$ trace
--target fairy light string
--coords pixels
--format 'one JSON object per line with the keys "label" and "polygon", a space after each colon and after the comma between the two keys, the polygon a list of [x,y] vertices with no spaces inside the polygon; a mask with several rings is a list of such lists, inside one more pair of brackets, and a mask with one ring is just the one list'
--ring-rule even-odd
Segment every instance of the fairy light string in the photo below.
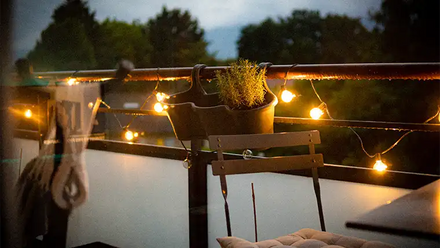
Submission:
{"label": "fairy light string", "polygon": [[286,86],[287,82],[287,77],[290,70],[292,68],[296,66],[296,64],[293,65],[287,69],[284,79],[284,82],[282,86],[281,87],[281,92],[280,96],[282,101],[288,103],[292,101],[297,95],[289,91]]}
{"label": "fairy light string", "polygon": [[[411,130],[405,133],[394,143],[388,148],[381,152],[374,155],[372,155],[366,150],[362,139],[358,133],[351,127],[348,128],[355,134],[359,141],[363,152],[370,158],[376,158],[377,159],[374,168],[379,171],[383,171],[386,169],[386,165],[382,162],[380,154],[381,155],[382,155],[388,152],[398,145],[401,140],[411,133],[415,131]],[[311,86],[316,96],[321,103],[319,109],[323,109],[327,114],[330,119],[334,120],[330,113],[327,105],[321,98],[316,89],[312,80],[310,80]],[[429,122],[438,116],[440,116],[440,105],[439,105],[436,113],[425,121],[422,123],[427,123]]]}
{"label": "fairy light string", "polygon": [[[348,127],[356,136],[359,141],[361,148],[365,155],[371,158],[376,158],[375,170],[384,171],[387,166],[381,161],[381,155],[385,154],[395,147],[407,136],[415,130],[411,130],[406,132],[389,147],[381,152],[371,155],[365,148],[364,143],[361,137],[352,127]],[[158,91],[160,84],[160,76],[159,72],[160,68],[157,68],[157,81],[155,86],[151,93],[147,97],[139,109],[143,110],[149,100],[155,95],[157,99],[157,102],[153,108],[158,112],[165,110],[169,106],[162,105],[162,101],[169,96]],[[322,99],[318,93],[314,85],[313,80],[309,80],[314,93],[320,102],[320,105],[316,108],[312,109],[311,114],[313,119],[318,119],[322,116],[325,112],[331,120],[335,120],[330,113],[327,104]],[[129,128],[133,123],[137,119],[138,115],[133,115],[127,125],[123,126],[116,113],[112,113],[118,123],[119,127],[126,132],[125,138],[130,141],[135,137],[138,138],[138,133],[130,131]],[[287,77],[290,69],[296,66],[295,64],[289,67],[286,72],[283,85],[281,87],[281,99],[285,102],[289,102],[297,96],[297,95],[287,90]],[[191,165],[190,152],[182,141],[180,141],[187,155],[184,162],[188,165],[184,167],[190,169]],[[78,71],[75,71],[69,78],[66,83],[71,86],[79,83],[75,77],[75,76]],[[427,123],[439,116],[439,122],[440,120],[440,105],[439,105],[436,113],[425,121],[422,123]],[[99,102],[109,109],[111,109],[110,105],[102,100]],[[312,115],[313,110],[316,115],[316,118]],[[128,139],[127,137],[127,133],[131,135],[128,135],[132,139]]]}

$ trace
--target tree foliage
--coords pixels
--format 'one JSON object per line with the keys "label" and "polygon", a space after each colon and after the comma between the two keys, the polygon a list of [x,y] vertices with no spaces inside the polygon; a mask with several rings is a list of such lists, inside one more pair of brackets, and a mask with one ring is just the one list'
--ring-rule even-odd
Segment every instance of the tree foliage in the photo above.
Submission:
{"label": "tree foliage", "polygon": [[300,10],[294,10],[291,15],[284,18],[280,17],[277,22],[271,19],[267,19],[258,25],[252,24],[247,26],[242,29],[240,37],[238,41],[239,57],[259,61],[270,61],[277,64],[288,63],[336,63],[359,62],[370,62],[378,60],[377,51],[378,49],[377,36],[366,29],[359,19],[345,16],[335,15],[329,15],[323,18],[318,11]]}
{"label": "tree foliage", "polygon": [[383,0],[380,11],[371,14],[372,18],[376,23],[376,29],[381,32],[381,44],[382,52],[385,54],[388,61],[401,62],[423,62],[440,61],[440,2],[437,0]]}
{"label": "tree foliage", "polygon": [[95,67],[96,63],[94,52],[94,48],[87,36],[86,29],[82,23],[75,19],[67,19],[59,23],[52,23],[47,29],[42,32],[40,40],[37,43],[34,49],[30,52],[28,56],[35,66],[36,70],[68,70],[91,69]]}
{"label": "tree foliage", "polygon": [[120,59],[127,59],[133,62],[138,67],[150,67],[150,54],[152,50],[151,46],[148,41],[148,35],[144,25],[138,22],[128,23],[121,21],[106,19],[99,26],[98,33],[101,38],[97,41],[95,49],[98,64],[98,68],[106,69],[107,68],[113,68]]}
{"label": "tree foliage", "polygon": [[182,12],[180,9],[169,10],[164,6],[161,12],[155,18],[148,21],[147,27],[149,35],[149,41],[152,47],[151,58],[152,65],[160,67],[181,66],[191,66],[198,63],[202,63],[210,58],[206,50],[208,44],[204,39],[204,30],[199,28],[198,21],[192,18],[191,14],[187,11]]}
{"label": "tree foliage", "polygon": [[47,70],[67,70],[105,68],[113,68],[120,59],[127,59],[132,61],[136,67],[150,67],[191,66],[198,63],[218,64],[215,58],[207,52],[207,43],[204,38],[204,30],[199,28],[197,20],[193,18],[189,12],[178,9],[167,10],[165,6],[161,13],[146,23],[135,21],[131,23],[115,20],[107,19],[100,23],[95,18],[95,13],[90,10],[85,0],[67,0],[53,11],[52,22],[42,33],[34,48],[28,55],[38,71]]}

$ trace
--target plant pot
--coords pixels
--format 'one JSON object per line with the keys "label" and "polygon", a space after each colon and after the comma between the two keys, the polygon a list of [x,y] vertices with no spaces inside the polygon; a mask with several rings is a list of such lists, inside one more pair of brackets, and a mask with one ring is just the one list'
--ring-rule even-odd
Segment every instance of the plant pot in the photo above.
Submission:
{"label": "plant pot", "polygon": [[206,65],[196,65],[192,71],[191,80],[191,86],[189,90],[172,96],[164,102],[169,106],[167,113],[176,135],[179,140],[189,140],[192,138],[198,138],[205,139],[210,135],[254,134],[261,133],[273,133],[274,109],[278,101],[277,98],[271,91],[264,81],[264,86],[266,90],[265,99],[266,104],[257,108],[248,110],[232,110],[228,106],[221,103],[218,93],[211,94],[207,94],[203,89],[200,82],[200,72]]}
{"label": "plant pot", "polygon": [[257,108],[248,110],[232,110],[226,105],[221,105],[210,107],[203,107],[195,106],[195,109],[206,132],[207,136],[212,135],[223,135],[246,134],[273,133],[274,113],[274,108],[277,103],[275,95],[268,91],[265,96],[267,104]]}
{"label": "plant pot", "polygon": [[205,65],[196,65],[193,69],[191,77],[191,84],[189,90],[173,95],[171,95],[169,99],[164,100],[164,104],[168,105],[167,115],[172,125],[176,137],[180,140],[190,140],[193,138],[198,138],[203,139],[207,138],[205,130],[198,115],[195,111],[196,106],[214,106],[218,105],[220,101],[218,93],[212,94],[207,94],[201,86],[199,79],[199,71],[205,67]]}

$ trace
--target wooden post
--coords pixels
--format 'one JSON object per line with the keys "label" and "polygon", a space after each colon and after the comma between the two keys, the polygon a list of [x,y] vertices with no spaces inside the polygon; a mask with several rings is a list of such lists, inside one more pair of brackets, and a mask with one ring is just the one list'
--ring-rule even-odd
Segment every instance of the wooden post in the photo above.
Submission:
{"label": "wooden post", "polygon": [[199,152],[203,141],[199,139],[191,139],[191,159],[192,165],[188,172],[189,205],[189,242],[191,248],[197,248],[199,247],[204,248],[208,247],[208,229],[207,206],[207,165],[201,158]]}

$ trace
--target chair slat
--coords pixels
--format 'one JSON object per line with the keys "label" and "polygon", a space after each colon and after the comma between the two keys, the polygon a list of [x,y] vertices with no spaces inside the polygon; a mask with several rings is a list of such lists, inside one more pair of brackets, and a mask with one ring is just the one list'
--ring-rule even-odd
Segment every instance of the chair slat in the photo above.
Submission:
{"label": "chair slat", "polygon": [[320,167],[324,166],[322,154],[314,154],[312,155],[302,155],[279,157],[275,157],[263,159],[237,160],[212,161],[212,165],[213,175],[221,175],[244,174],[249,173],[270,172],[274,172],[290,170],[308,169]]}
{"label": "chair slat", "polygon": [[317,144],[321,143],[319,132],[320,131],[315,130],[311,131],[294,132],[286,133],[260,134],[231,135],[214,135],[209,137],[210,148],[214,150],[225,150],[248,149],[262,148],[275,147],[284,147]]}

